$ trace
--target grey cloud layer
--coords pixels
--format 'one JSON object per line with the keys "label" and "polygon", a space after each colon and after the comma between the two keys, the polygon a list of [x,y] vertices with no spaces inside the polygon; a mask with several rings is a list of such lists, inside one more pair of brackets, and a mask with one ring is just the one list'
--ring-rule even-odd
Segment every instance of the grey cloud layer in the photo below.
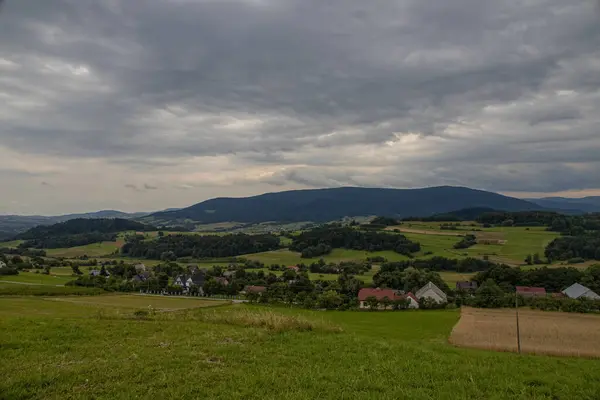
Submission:
{"label": "grey cloud layer", "polygon": [[[600,14],[596,0],[457,0],[430,2],[419,0],[330,0],[243,0],[221,1],[187,0],[54,0],[8,1],[0,19],[0,77],[0,93],[7,105],[1,116],[0,144],[19,152],[102,159],[134,169],[160,168],[197,157],[228,157],[242,167],[271,166],[276,172],[255,180],[272,185],[328,186],[341,185],[421,186],[440,184],[454,184],[506,191],[548,191],[600,188],[597,171],[600,155]],[[127,186],[137,191],[153,190],[157,187],[148,184]],[[189,188],[195,181],[173,187]]]}

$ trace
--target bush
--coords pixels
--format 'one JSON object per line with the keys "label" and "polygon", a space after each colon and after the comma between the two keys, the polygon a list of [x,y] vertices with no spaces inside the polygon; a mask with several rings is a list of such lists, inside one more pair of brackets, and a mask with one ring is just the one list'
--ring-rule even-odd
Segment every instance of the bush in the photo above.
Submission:
{"label": "bush", "polygon": [[6,267],[2,268],[0,268],[0,276],[17,275],[19,273],[17,269]]}

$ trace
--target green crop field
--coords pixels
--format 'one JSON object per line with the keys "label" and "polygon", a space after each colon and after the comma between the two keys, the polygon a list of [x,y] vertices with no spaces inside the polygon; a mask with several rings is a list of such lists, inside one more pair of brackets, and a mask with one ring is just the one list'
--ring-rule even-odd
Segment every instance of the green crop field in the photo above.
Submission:
{"label": "green crop field", "polygon": [[121,240],[116,242],[104,242],[69,248],[47,249],[46,252],[49,257],[59,257],[72,258],[86,255],[89,257],[98,257],[112,254],[122,246],[123,242]]}
{"label": "green crop field", "polygon": [[132,308],[122,308],[118,305],[89,305],[29,298],[0,298],[0,397],[8,399],[119,399],[149,397],[160,399],[202,398],[207,399],[562,399],[598,399],[600,392],[600,362],[596,360],[524,355],[458,348],[448,344],[447,340],[459,317],[459,311],[375,312],[314,312],[291,309],[265,309],[249,306],[231,306],[162,313],[147,319],[135,319]]}
{"label": "green crop field", "polygon": [[37,274],[32,272],[21,272],[17,275],[0,276],[0,282],[17,282],[26,284],[47,285],[63,285],[68,282],[74,279],[73,277],[61,275],[47,275],[40,273]]}
{"label": "green crop field", "polygon": [[0,248],[17,248],[20,244],[24,242],[23,240],[13,240],[15,241],[4,242],[0,242]]}

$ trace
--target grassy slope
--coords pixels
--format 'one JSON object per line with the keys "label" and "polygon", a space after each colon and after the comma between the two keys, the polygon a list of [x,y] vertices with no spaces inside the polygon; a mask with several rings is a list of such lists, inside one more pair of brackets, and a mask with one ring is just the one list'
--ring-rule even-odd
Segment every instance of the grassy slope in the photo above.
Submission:
{"label": "grassy slope", "polygon": [[[299,332],[271,333],[263,329],[200,322],[191,320],[147,321],[95,318],[85,306],[80,309],[69,304],[19,299],[21,304],[15,306],[14,299],[0,299],[0,377],[0,392],[7,398],[88,398],[109,399],[148,396],[155,398],[266,399],[433,399],[502,399],[554,399],[559,398],[596,399],[600,394],[600,363],[591,360],[529,356],[454,348],[445,342],[458,317],[457,311],[388,313],[281,311],[287,313],[299,312],[311,318],[331,319],[344,328],[345,333]],[[36,315],[27,315],[29,309]]]}
{"label": "grassy slope", "polygon": [[120,241],[115,242],[104,242],[69,248],[47,249],[46,252],[49,257],[77,257],[85,255],[92,257],[97,257],[111,254],[120,248],[123,243]]}

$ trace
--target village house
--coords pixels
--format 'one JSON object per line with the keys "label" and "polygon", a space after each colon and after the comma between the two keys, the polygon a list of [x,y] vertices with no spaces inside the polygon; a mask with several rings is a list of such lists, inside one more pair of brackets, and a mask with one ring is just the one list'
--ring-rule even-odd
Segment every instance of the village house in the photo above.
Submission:
{"label": "village house", "polygon": [[461,281],[456,283],[456,290],[459,291],[464,291],[469,292],[477,290],[478,286],[477,282],[473,281]]}
{"label": "village house", "polygon": [[139,274],[147,271],[147,270],[146,266],[142,263],[140,263],[134,266],[134,267],[137,273]]}
{"label": "village house", "polygon": [[245,293],[252,293],[261,294],[267,290],[268,289],[264,286],[246,286],[244,290]]}
{"label": "village house", "polygon": [[173,284],[180,287],[185,291],[188,291],[194,286],[198,287],[200,293],[203,294],[203,288],[202,288],[204,284],[205,278],[204,274],[197,273],[192,275],[187,275],[183,274],[176,277]]}
{"label": "village house", "polygon": [[[369,309],[370,307],[367,300],[371,297],[373,297],[380,301],[387,297],[391,301],[403,300],[407,299],[409,301],[408,308],[415,309],[419,309],[419,303],[416,297],[412,293],[402,294],[398,293],[398,291],[392,289],[368,288],[363,288],[358,292],[359,306],[360,309]],[[378,309],[384,309],[384,306],[380,304]]]}
{"label": "village house", "polygon": [[570,298],[575,299],[585,298],[593,300],[600,300],[600,295],[594,292],[590,289],[578,283],[575,283],[563,291],[561,293]]}
{"label": "village house", "polygon": [[516,286],[516,294],[521,296],[524,297],[545,297],[547,294],[545,288],[538,287],[534,287]]}
{"label": "village house", "polygon": [[226,286],[230,283],[229,282],[226,278],[222,277],[216,277],[215,280],[218,283],[224,286]]}
{"label": "village house", "polygon": [[138,282],[139,283],[147,281],[151,276],[149,272],[141,272],[134,276],[132,279],[134,282]]}
{"label": "village house", "polygon": [[299,267],[294,265],[295,266],[289,266],[286,268],[293,270],[297,272],[299,272],[300,268]]}
{"label": "village house", "polygon": [[429,282],[415,293],[417,299],[421,300],[425,298],[430,298],[440,304],[443,303],[447,303],[447,296],[441,289],[431,282]]}
{"label": "village house", "polygon": [[5,262],[1,261],[0,262],[0,268],[6,268],[7,266],[7,264]]}

